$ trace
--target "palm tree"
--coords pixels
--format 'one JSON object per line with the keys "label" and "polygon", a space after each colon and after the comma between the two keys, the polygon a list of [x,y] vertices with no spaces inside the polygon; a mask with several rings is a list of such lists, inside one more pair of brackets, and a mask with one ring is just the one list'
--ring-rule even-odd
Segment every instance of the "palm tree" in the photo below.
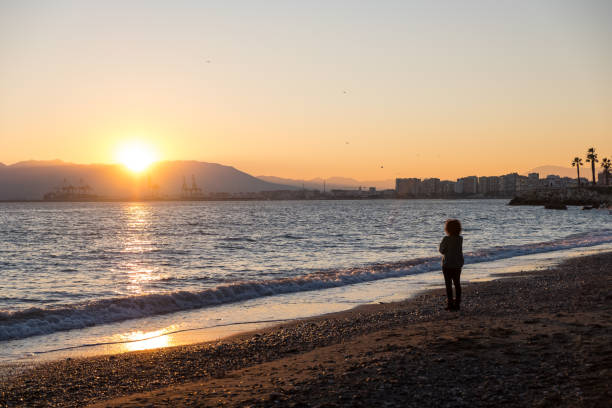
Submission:
{"label": "palm tree", "polygon": [[601,163],[601,167],[604,168],[605,185],[608,185],[609,171],[611,170],[609,170],[612,165],[612,164],[611,160],[607,158],[603,158]]}
{"label": "palm tree", "polygon": [[577,167],[577,174],[578,184],[579,188],[581,184],[580,177],[580,171],[579,169],[581,165],[583,165],[582,159],[578,157],[575,157],[571,163],[571,164],[573,167]]}
{"label": "palm tree", "polygon": [[597,184],[596,183],[595,178],[595,163],[599,162],[598,161],[597,158],[597,154],[595,153],[595,149],[592,147],[588,149],[586,158],[586,162],[590,162],[591,163],[592,171],[592,177],[593,185]]}

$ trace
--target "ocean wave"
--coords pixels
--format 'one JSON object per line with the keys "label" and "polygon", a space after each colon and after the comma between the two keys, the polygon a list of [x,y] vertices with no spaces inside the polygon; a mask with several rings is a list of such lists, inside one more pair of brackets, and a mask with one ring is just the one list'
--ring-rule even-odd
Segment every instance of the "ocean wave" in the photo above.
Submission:
{"label": "ocean wave", "polygon": [[226,238],[221,238],[220,241],[235,242],[255,242],[258,240],[248,237],[224,237]]}
{"label": "ocean wave", "polygon": [[300,240],[305,238],[302,236],[301,236],[288,233],[287,234],[283,234],[279,236],[279,238],[295,240]]}
{"label": "ocean wave", "polygon": [[[46,308],[30,308],[25,310],[12,312],[0,312],[0,341],[18,339],[61,331],[81,328],[139,318],[213,306],[273,295],[325,289],[389,278],[398,277],[428,272],[439,268],[441,258],[437,257],[419,258],[399,262],[371,265],[364,267],[322,271],[296,277],[261,281],[243,281],[195,292],[183,291],[96,300],[84,303]],[[575,234],[558,240],[530,244],[493,247],[464,254],[466,263],[477,263],[531,254],[581,247],[585,247],[612,242],[612,230],[601,230],[583,234]]]}

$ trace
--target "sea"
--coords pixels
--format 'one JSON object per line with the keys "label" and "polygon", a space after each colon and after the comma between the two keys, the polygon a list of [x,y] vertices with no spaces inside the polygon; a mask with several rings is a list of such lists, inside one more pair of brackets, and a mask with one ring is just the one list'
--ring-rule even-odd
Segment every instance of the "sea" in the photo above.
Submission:
{"label": "sea", "polygon": [[495,278],[501,273],[551,266],[567,257],[612,250],[612,216],[608,210],[584,210],[575,206],[563,211],[524,206],[507,206],[507,200],[468,200],[212,201],[81,203],[56,202],[0,203],[0,363],[28,362],[156,348],[217,339],[284,321],[345,310],[364,304],[401,300],[442,284],[438,247],[446,218],[456,218],[462,221],[466,264],[462,277],[465,284]]}

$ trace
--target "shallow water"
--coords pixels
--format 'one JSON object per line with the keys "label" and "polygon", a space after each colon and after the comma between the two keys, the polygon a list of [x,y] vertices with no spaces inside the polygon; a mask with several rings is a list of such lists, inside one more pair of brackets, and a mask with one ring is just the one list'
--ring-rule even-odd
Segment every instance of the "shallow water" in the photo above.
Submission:
{"label": "shallow water", "polygon": [[[175,337],[191,338],[197,327],[209,327],[205,339],[259,326],[266,323],[240,324],[246,322],[293,318],[343,310],[356,304],[400,299],[435,283],[432,273],[440,266],[437,251],[444,219],[454,216],[462,220],[465,227],[466,276],[481,263],[495,261],[507,269],[519,256],[597,246],[603,248],[612,241],[612,219],[606,211],[550,211],[533,207],[510,207],[500,200],[382,200],[370,201],[114,203],[58,203],[0,204],[0,311],[0,338],[3,344],[0,360],[9,361],[58,348],[120,342],[123,351],[138,347],[148,348],[174,344],[164,333],[188,329]],[[386,284],[392,289],[399,278],[405,290],[384,290]],[[110,344],[96,348],[116,349],[116,345]],[[142,338],[152,338],[146,347]]]}

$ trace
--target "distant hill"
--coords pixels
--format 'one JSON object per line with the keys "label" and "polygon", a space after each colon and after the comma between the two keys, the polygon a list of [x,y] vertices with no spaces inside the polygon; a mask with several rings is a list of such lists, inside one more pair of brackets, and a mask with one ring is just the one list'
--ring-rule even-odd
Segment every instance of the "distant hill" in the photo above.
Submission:
{"label": "distant hill", "polygon": [[[549,165],[545,165],[543,166],[539,166],[529,171],[531,172],[535,172],[539,173],[540,177],[544,178],[548,175],[558,175],[562,177],[571,177],[573,178],[577,176],[576,168],[559,166]],[[583,168],[586,169],[586,166],[584,167],[581,166],[581,177],[587,173],[583,173]]]}
{"label": "distant hill", "polygon": [[292,186],[266,182],[232,167],[218,164],[193,161],[170,161],[157,163],[146,172],[140,175],[134,175],[119,165],[94,164],[90,165],[71,164],[58,161],[43,162],[29,161],[6,166],[0,166],[0,200],[42,199],[44,194],[62,185],[65,179],[71,185],[87,184],[92,187],[94,194],[110,198],[138,198],[148,193],[148,186],[152,184],[159,185],[159,196],[180,197],[184,177],[190,187],[193,175],[197,184],[205,193],[216,192],[236,193],[296,189]]}
{"label": "distant hill", "polygon": [[326,178],[328,179],[317,178],[306,180],[289,179],[272,176],[258,176],[259,179],[269,182],[293,186],[300,188],[312,189],[323,190],[324,181],[327,190],[336,189],[355,189],[359,187],[375,187],[379,190],[390,189],[395,188],[395,181],[390,179],[389,180],[369,181],[361,181],[350,178],[336,177]]}
{"label": "distant hill", "polygon": [[59,166],[70,165],[70,164],[58,159],[53,160],[31,160],[18,162],[10,166],[12,167],[40,167]]}

